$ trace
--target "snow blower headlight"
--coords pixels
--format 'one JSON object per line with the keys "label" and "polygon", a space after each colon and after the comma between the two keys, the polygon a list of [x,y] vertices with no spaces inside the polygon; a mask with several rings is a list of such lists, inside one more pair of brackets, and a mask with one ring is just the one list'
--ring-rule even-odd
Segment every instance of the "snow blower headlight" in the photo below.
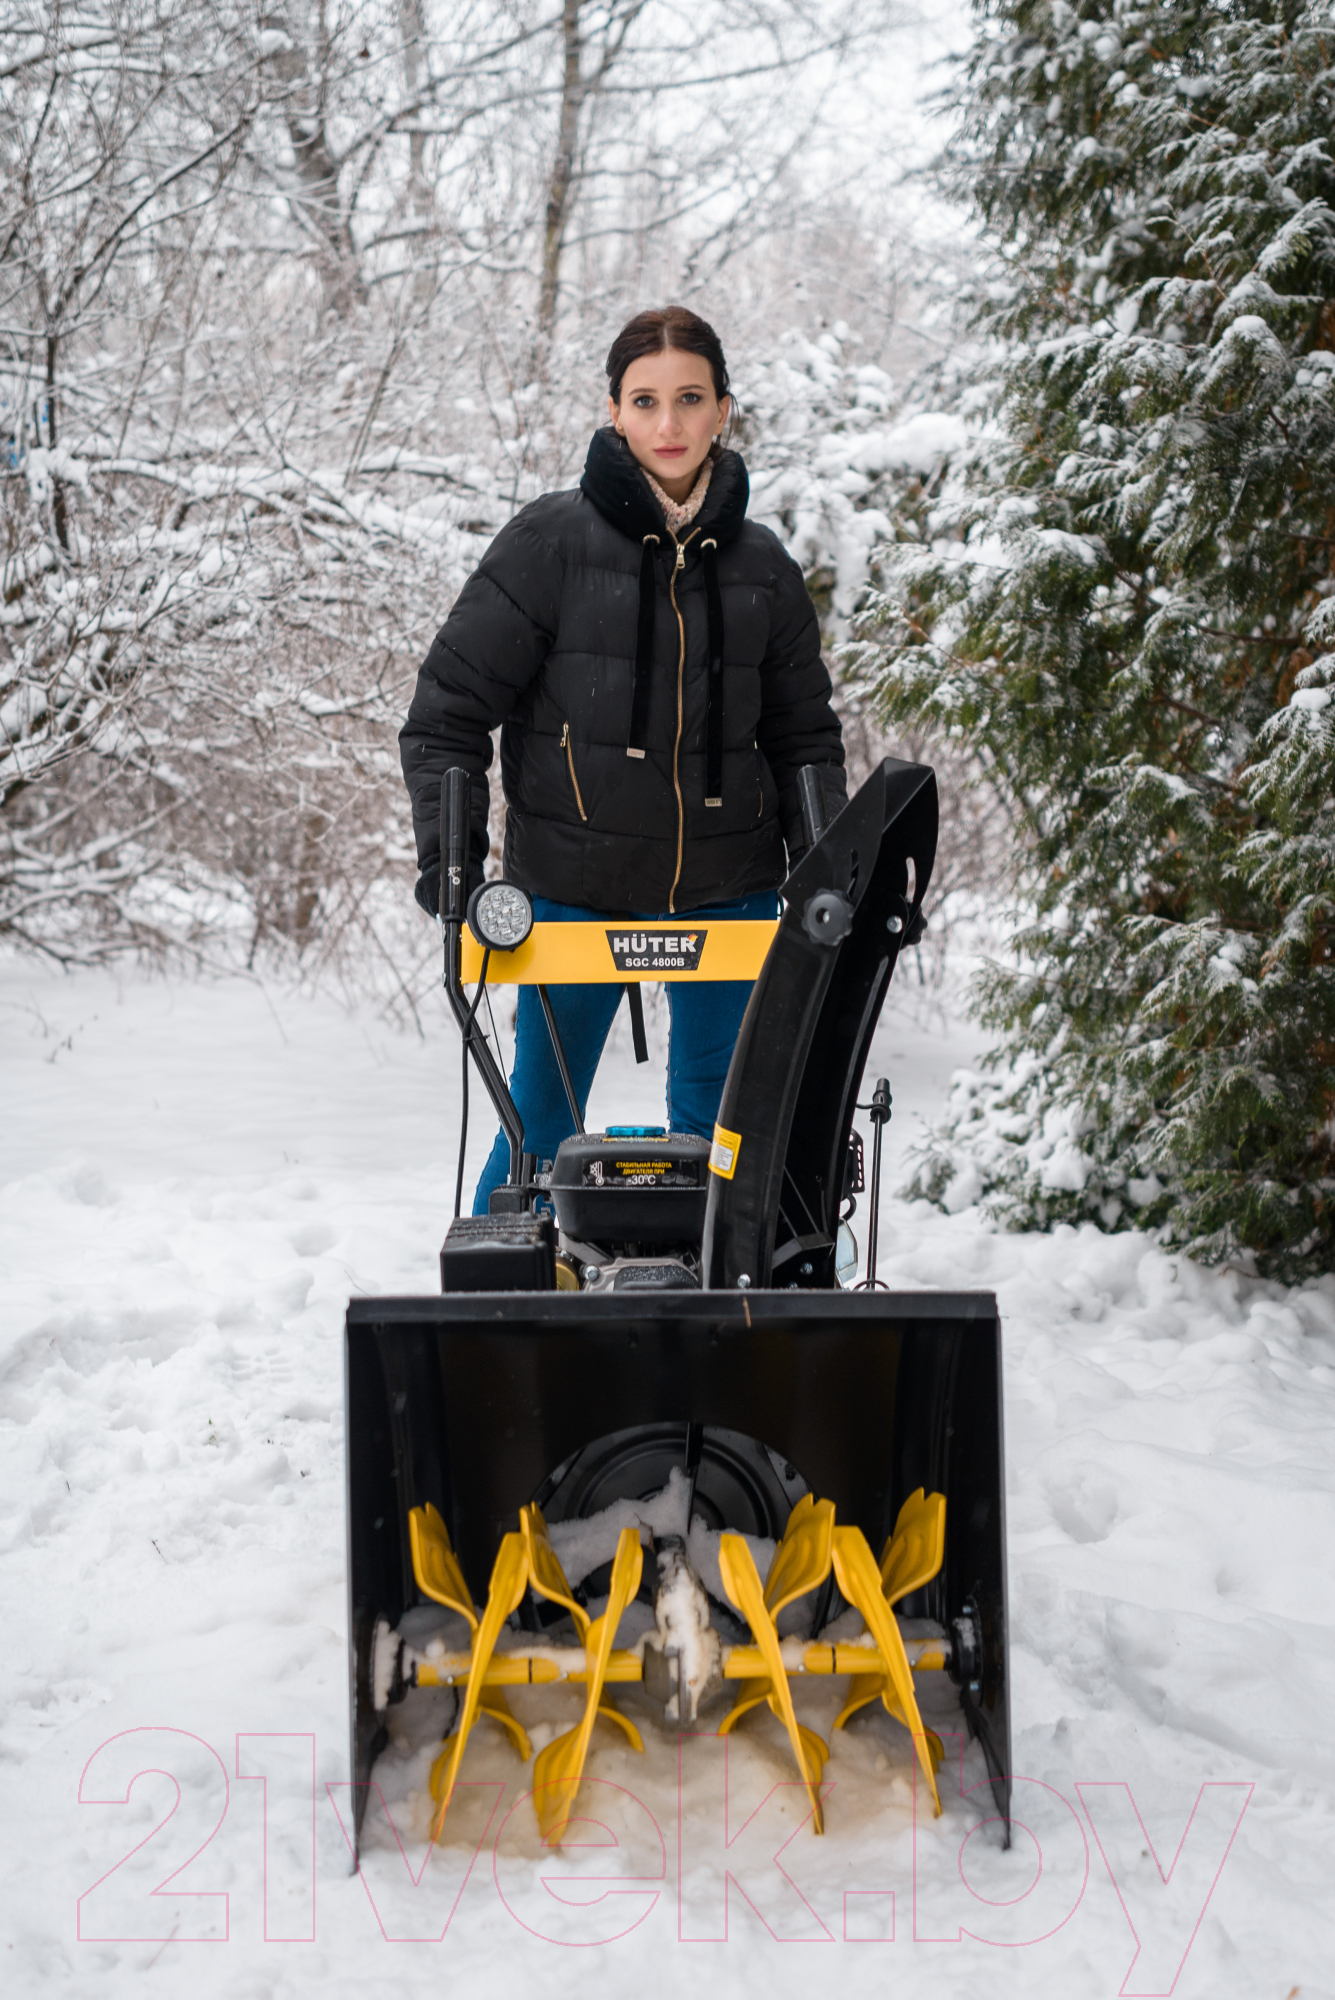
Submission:
{"label": "snow blower headlight", "polygon": [[532,929],[534,920],[531,899],[520,887],[504,882],[482,884],[469,899],[467,921],[474,936],[484,948],[499,951],[513,950],[523,943]]}

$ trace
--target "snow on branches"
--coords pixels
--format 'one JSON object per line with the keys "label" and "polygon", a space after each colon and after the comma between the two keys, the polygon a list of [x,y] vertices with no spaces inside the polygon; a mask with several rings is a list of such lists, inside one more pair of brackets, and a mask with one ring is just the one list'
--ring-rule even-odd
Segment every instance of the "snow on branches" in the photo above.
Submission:
{"label": "snow on branches", "polygon": [[427,940],[410,897],[413,854],[394,741],[416,668],[460,583],[496,530],[540,488],[573,483],[601,401],[599,357],[647,283],[694,298],[726,262],[799,225],[808,210],[787,169],[821,123],[839,63],[883,34],[895,0],[808,10],[796,0],[715,0],[688,19],[663,5],[445,8],[430,0],[354,0],[334,9],[281,0],[256,12],[206,0],[161,9],[143,0],[13,0],[0,35],[0,936],[75,960],[130,945],[244,958],[272,944],[310,970],[413,959]]}
{"label": "snow on branches", "polygon": [[[1033,919],[981,985],[982,1013],[1024,1058],[1017,1081],[991,1080],[1003,1134],[969,1156],[980,1188],[1012,1218],[1093,1217],[1107,1226],[1129,1211],[1209,1256],[1251,1254],[1280,1274],[1329,1268],[1335,1248],[1335,789],[1330,717],[1335,467],[1335,50],[1327,10],[1294,5],[1054,3],[982,8],[953,172],[971,180],[998,255],[987,325],[1005,347],[995,386],[993,433],[940,514],[963,540],[916,552],[888,583],[863,628],[892,713],[925,722],[948,715],[988,760],[1028,827],[1024,877]],[[1055,1118],[1079,1128],[1082,1171],[1055,1182],[1034,1147]],[[979,1114],[974,1090],[921,1184],[943,1194],[960,1165],[959,1135]]]}

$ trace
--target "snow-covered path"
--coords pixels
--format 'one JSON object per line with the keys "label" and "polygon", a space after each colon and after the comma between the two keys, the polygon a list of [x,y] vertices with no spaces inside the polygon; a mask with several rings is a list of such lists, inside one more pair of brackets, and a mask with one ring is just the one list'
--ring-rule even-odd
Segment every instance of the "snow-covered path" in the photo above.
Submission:
{"label": "snow-covered path", "polygon": [[[379,1980],[507,1996],[604,1980],[657,1996],[704,1979],[718,1995],[903,1992],[1045,1996],[1335,1994],[1335,1610],[1335,1280],[1293,1291],[1192,1267],[1132,1233],[1002,1237],[977,1218],[888,1204],[881,1274],[895,1285],[996,1288],[1005,1320],[1013,1682],[1019,1834],[1009,1857],[979,1833],[955,1766],[942,1821],[917,1819],[903,1733],[878,1716],[835,1739],[826,1840],[800,1827],[779,1737],[749,1723],[731,1753],[727,1862],[717,1746],[675,1740],[649,1726],[644,1760],[600,1742],[589,1767],[619,1849],[538,1856],[518,1764],[483,1734],[456,1835],[414,1889],[396,1848],[375,1850],[364,1883],[347,1875],[340,1321],[349,1293],[429,1291],[452,1188],[457,1047],[437,1009],[424,1041],[333,1005],[238,983],[184,986],[55,974],[0,962],[0,1406],[2,1983],[12,1994],[360,1995]],[[895,1014],[883,1026],[874,1066],[892,1075],[898,1147],[972,1050],[969,1034],[928,1032]],[[623,1038],[612,1051],[591,1119],[653,1114],[659,1071],[636,1071]],[[396,1792],[410,1860],[425,1751],[403,1744]],[[178,1811],[140,1856],[107,1877],[173,1806]],[[603,1878],[557,1896],[543,1882],[581,1874]],[[164,1895],[148,1892],[199,1853]]]}

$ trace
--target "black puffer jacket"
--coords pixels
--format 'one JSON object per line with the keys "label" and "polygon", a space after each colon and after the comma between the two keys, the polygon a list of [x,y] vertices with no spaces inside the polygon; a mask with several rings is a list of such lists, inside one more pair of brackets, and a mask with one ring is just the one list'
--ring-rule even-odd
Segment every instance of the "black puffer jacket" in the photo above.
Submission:
{"label": "black puffer jacket", "polygon": [[728,450],[717,458],[703,508],[677,542],[627,446],[609,428],[594,435],[580,489],[546,496],[525,507],[499,534],[460,594],[423,665],[400,742],[422,870],[438,865],[440,778],[455,763],[473,772],[475,852],[484,852],[490,731],[502,724],[502,772],[507,804],[505,875],[534,894],[610,912],[685,910],[779,885],[803,841],[796,773],[804,763],[824,764],[832,803],[844,796],[843,751],[814,614],[800,571],[771,531],[745,520],[749,483],[742,458]]}

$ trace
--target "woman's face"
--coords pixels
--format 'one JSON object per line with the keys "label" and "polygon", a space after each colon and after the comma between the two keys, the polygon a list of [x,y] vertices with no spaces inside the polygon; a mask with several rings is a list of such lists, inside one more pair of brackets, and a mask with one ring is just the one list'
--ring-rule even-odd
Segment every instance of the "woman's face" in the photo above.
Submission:
{"label": "woman's face", "polygon": [[675,348],[632,362],[622,379],[619,402],[609,399],[610,415],[640,465],[650,472],[671,498],[680,502],[688,498],[712,442],[726,424],[731,399],[716,397],[709,365],[702,357]]}

